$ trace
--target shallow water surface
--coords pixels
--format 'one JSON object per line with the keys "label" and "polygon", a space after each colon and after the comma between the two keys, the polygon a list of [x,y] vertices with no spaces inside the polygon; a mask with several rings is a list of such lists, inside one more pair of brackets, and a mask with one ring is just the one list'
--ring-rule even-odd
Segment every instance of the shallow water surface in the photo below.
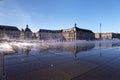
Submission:
{"label": "shallow water surface", "polygon": [[42,45],[33,46],[29,46],[19,47],[15,45],[13,46],[12,44],[12,47],[14,51],[13,53],[8,53],[10,52],[4,53],[6,52],[0,54],[0,78],[4,80],[120,80],[120,75],[119,77],[120,71],[120,47],[118,42],[110,42],[106,43],[102,42],[103,43],[95,42],[96,43],[91,42],[87,42],[85,43],[61,43],[57,45],[51,45],[40,47],[38,47]]}

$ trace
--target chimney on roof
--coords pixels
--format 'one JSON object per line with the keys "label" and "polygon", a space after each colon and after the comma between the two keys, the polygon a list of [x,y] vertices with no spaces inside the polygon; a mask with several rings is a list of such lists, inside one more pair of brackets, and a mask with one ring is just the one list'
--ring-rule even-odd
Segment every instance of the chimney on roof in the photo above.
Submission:
{"label": "chimney on roof", "polygon": [[21,30],[22,31],[24,31],[23,27]]}

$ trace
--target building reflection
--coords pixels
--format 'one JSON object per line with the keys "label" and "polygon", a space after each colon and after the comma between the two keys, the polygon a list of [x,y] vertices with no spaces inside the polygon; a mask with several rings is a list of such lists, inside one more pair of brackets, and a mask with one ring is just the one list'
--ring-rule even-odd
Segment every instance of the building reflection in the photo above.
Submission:
{"label": "building reflection", "polygon": [[75,54],[76,54],[83,51],[87,51],[93,48],[94,48],[94,44],[86,45],[87,44],[83,45],[73,44],[75,45],[69,45],[66,47],[67,46],[63,46],[63,50],[64,48],[65,50],[73,52]]}
{"label": "building reflection", "polygon": [[26,55],[27,56],[28,56],[32,48],[33,47],[28,47],[28,48],[24,50]]}
{"label": "building reflection", "polygon": [[15,53],[18,53],[20,49],[16,46],[12,45],[12,49],[13,49]]}
{"label": "building reflection", "polygon": [[68,51],[73,53],[75,58],[77,58],[77,54],[79,54],[81,52],[90,50],[94,48],[96,46],[93,44],[86,44],[88,43],[84,44],[78,44],[76,43],[72,45],[71,44],[63,45],[63,50]]}
{"label": "building reflection", "polygon": [[27,46],[23,48],[21,48],[21,51],[24,55],[25,53],[27,57],[28,56],[32,48],[31,46]]}
{"label": "building reflection", "polygon": [[32,47],[28,46],[24,48],[21,48],[20,50],[20,48],[16,46],[12,46],[13,50],[9,51],[11,50],[7,51],[0,52],[0,80],[3,79],[1,80],[6,80],[5,68],[5,64],[4,60],[5,62],[4,58],[5,56],[10,55],[17,53],[19,53],[19,51],[25,53],[28,57],[30,50],[31,52]]}
{"label": "building reflection", "polygon": [[21,48],[16,46],[12,46],[12,49],[14,50],[8,51],[1,52],[5,55],[9,55],[16,54],[26,54],[28,56],[30,52],[33,47],[32,46],[28,46],[22,47]]}
{"label": "building reflection", "polygon": [[90,50],[94,48],[95,46],[94,42],[93,44],[91,43],[92,44],[88,43],[80,44],[74,43],[72,44],[62,44],[54,46],[52,46],[47,49],[44,50],[52,50],[65,51],[73,53],[73,54],[76,59],[77,55],[78,54],[81,52]]}
{"label": "building reflection", "polygon": [[114,42],[98,42],[100,43],[95,43],[95,47],[99,47],[100,55],[101,57],[102,55],[102,50],[103,48],[101,47],[107,48],[111,48],[120,46],[120,43]]}
{"label": "building reflection", "polygon": [[116,43],[109,42],[111,43],[97,43],[96,42],[95,47],[115,47],[120,46],[120,44]]}

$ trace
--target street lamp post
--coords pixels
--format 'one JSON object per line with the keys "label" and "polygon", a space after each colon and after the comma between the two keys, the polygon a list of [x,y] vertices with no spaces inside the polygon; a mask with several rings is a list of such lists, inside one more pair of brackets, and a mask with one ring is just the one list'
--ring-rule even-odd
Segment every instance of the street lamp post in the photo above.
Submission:
{"label": "street lamp post", "polygon": [[1,63],[2,71],[2,80],[5,80],[5,72],[4,59],[4,52],[2,52],[2,65]]}
{"label": "street lamp post", "polygon": [[102,39],[101,27],[102,24],[100,22],[100,39]]}
{"label": "street lamp post", "polygon": [[102,56],[101,51],[101,41],[102,37],[101,28],[101,22],[100,24],[100,56]]}

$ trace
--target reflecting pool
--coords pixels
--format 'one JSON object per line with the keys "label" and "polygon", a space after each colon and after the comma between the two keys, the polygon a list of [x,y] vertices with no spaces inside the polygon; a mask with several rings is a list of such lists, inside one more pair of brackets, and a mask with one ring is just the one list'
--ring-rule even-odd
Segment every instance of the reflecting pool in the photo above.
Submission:
{"label": "reflecting pool", "polygon": [[23,43],[19,42],[1,43],[0,46],[0,80],[120,80],[120,41],[86,41],[84,42],[51,42],[53,43],[48,42],[28,43],[30,42]]}

